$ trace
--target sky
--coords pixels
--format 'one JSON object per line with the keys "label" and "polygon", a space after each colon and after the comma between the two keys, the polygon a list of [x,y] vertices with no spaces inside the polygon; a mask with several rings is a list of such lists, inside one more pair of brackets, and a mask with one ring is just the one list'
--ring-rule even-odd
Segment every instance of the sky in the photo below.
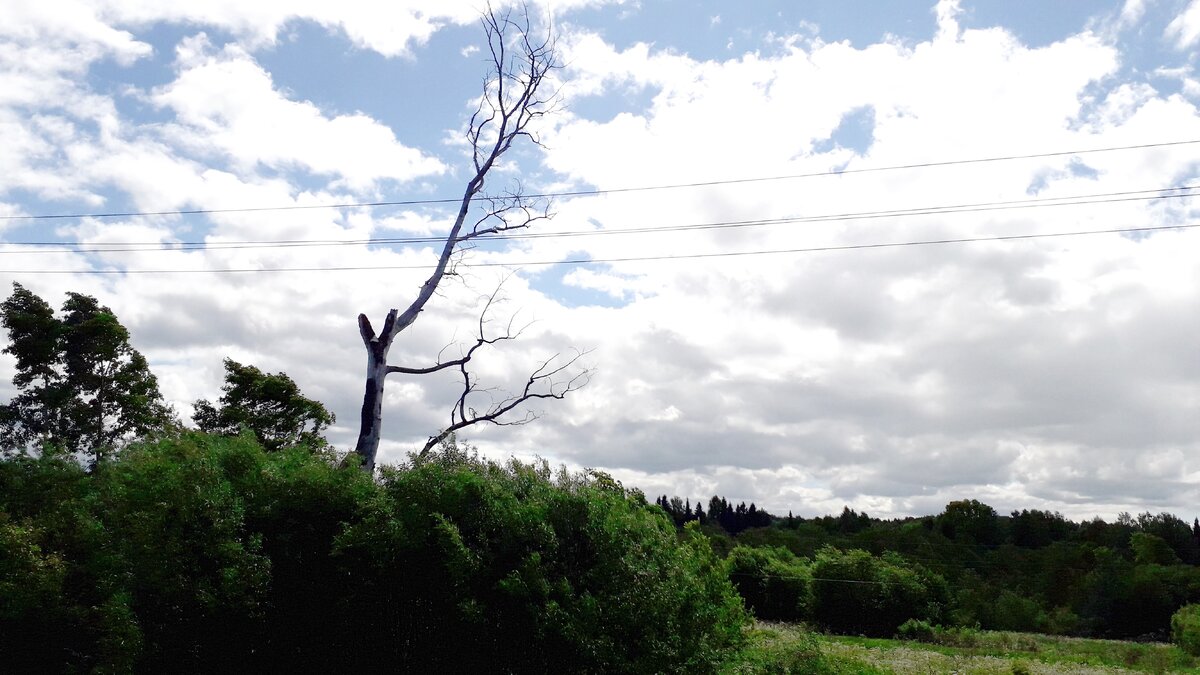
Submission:
{"label": "sky", "polygon": [[[391,353],[391,364],[420,367],[470,346],[485,298],[500,289],[484,329],[524,328],[521,336],[478,357],[479,405],[518,387],[541,362],[580,355],[591,382],[562,401],[542,401],[524,411],[539,418],[530,425],[470,428],[460,436],[486,454],[600,469],[649,494],[752,501],[774,513],[813,516],[852,508],[882,517],[934,514],[954,499],[978,499],[999,510],[1044,508],[1078,519],[1148,511],[1200,517],[1200,201],[1200,0],[751,2],[576,0],[529,5],[536,35],[552,32],[562,66],[547,85],[558,103],[535,129],[542,145],[518,144],[488,178],[488,190],[554,194],[536,237],[487,242],[470,252]],[[287,375],[338,415],[329,440],[347,450],[356,438],[366,360],[356,321],[360,311],[376,322],[414,298],[453,219],[453,205],[329,206],[458,199],[472,171],[465,127],[490,71],[479,3],[413,0],[152,2],[148,0],[8,0],[0,3],[0,287],[17,281],[59,307],[69,290],[94,295],[118,315],[184,421],[198,398],[219,398],[225,357]],[[460,383],[447,374],[388,377],[380,461],[398,462],[446,424]],[[0,357],[0,401],[12,395],[13,360]]]}

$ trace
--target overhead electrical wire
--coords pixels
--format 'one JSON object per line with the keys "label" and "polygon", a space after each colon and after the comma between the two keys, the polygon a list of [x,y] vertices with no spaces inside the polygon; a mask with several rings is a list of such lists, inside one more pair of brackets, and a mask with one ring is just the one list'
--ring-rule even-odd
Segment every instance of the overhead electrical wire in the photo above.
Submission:
{"label": "overhead electrical wire", "polygon": [[[458,267],[499,267],[514,268],[538,266],[600,264],[698,259],[861,250],[1001,241],[1008,241],[1071,237],[1106,234],[1127,234],[1200,228],[1200,222],[1176,225],[1102,229],[1060,232],[954,238],[822,246],[798,248],[650,256],[630,256],[626,257],[460,263]],[[437,264],[406,265],[258,268],[173,269],[149,270],[145,269],[61,270],[8,270],[7,274],[46,275],[76,274],[83,275],[184,274],[204,274],[368,271],[418,269],[433,269]]]}
{"label": "overhead electrical wire", "polygon": [[[961,204],[706,223],[592,230],[545,232],[516,231],[488,237],[488,241],[681,232],[766,226],[770,225],[916,216],[1180,198],[1192,196],[1200,186],[1185,185],[1163,188]],[[797,248],[668,255],[462,263],[462,267],[514,267],[660,261],[857,250],[994,241],[1004,241],[1121,233],[1134,233],[1197,228],[1200,224],[1118,228],[836,245]],[[200,250],[213,251],[230,249],[362,245],[400,245],[444,242],[444,236],[339,240],[274,240],[227,242],[130,242],[90,245],[85,242],[5,242],[0,245],[21,249],[0,250],[0,254],[41,252],[74,253],[170,252]],[[1113,147],[908,164],[786,176],[734,179],[708,182],[538,194],[526,197],[575,196],[684,188],[977,163],[1195,144],[1200,140],[1185,140]],[[407,265],[174,269],[7,270],[11,274],[196,274],[394,270],[433,268],[433,264]],[[306,208],[339,208],[458,202],[454,199],[344,204],[175,211],[19,216],[2,216],[0,220],[195,214],[258,211],[282,211]]]}
{"label": "overhead electrical wire", "polygon": [[[924,162],[773,176],[741,178],[643,186],[534,193],[522,195],[528,199],[589,196],[720,186],[893,171],[1078,155],[1200,144],[1200,139],[1192,139],[1108,147]],[[21,215],[0,215],[0,221],[29,220],[33,221],[67,219],[197,215],[278,211],[429,205],[460,203],[461,197],[325,204],[167,210]],[[476,199],[500,199],[504,195],[480,195]]]}
{"label": "overhead electrical wire", "polygon": [[[1200,185],[1185,185],[1172,187],[1056,197],[1047,197],[869,211],[704,223],[595,230],[538,232],[534,231],[518,231],[488,236],[488,241],[496,241],[664,233],[746,228],[793,223],[811,223],[1009,210],[1184,198],[1194,196]],[[82,242],[4,242],[0,246],[21,247],[40,247],[35,249],[15,248],[0,251],[0,255],[16,253],[98,253],[211,251],[270,248],[325,247],[355,245],[409,245],[445,242],[444,236],[373,238],[343,240],[272,240],[217,242],[186,241],[180,242],[137,242],[94,244]]]}

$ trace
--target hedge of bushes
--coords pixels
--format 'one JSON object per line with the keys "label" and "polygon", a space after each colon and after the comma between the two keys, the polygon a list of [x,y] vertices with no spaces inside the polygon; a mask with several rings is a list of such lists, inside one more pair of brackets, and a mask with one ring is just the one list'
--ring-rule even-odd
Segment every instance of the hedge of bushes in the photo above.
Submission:
{"label": "hedge of bushes", "polygon": [[378,481],[301,447],[267,453],[250,437],[224,438],[192,433],[132,448],[88,473],[69,457],[17,456],[0,461],[0,661],[19,671],[343,671],[354,669],[423,672],[655,672],[712,670],[739,645],[746,616],[723,566],[703,537],[691,531],[681,537],[661,511],[603,474],[555,474],[546,465],[495,464],[448,447],[431,460],[386,470]]}

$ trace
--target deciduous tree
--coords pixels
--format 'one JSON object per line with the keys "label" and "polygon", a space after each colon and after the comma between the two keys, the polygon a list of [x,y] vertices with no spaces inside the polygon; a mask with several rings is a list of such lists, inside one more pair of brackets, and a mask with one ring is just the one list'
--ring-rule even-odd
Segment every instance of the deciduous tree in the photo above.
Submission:
{"label": "deciduous tree", "polygon": [[60,320],[45,301],[16,282],[13,293],[0,307],[0,321],[9,334],[10,345],[3,350],[17,358],[17,372],[13,380],[20,392],[0,409],[0,439],[6,448],[23,448],[33,444],[50,443],[71,452],[90,454],[97,463],[106,453],[128,440],[163,427],[174,417],[171,410],[164,402],[145,358],[130,344],[128,332],[108,307],[103,306],[92,296],[69,292]]}
{"label": "deciduous tree", "polygon": [[225,375],[224,393],[218,401],[219,407],[202,398],[195,402],[193,419],[201,431],[236,436],[242,428],[249,429],[267,450],[277,450],[288,446],[300,444],[316,447],[327,445],[321,434],[336,418],[320,402],[303,396],[295,382],[283,372],[268,374],[251,365],[244,365],[226,357],[224,361]]}

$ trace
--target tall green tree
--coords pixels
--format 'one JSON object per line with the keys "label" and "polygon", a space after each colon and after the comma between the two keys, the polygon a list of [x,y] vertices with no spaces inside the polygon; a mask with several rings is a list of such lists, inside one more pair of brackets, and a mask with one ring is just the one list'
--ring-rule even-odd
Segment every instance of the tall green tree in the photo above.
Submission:
{"label": "tall green tree", "polygon": [[996,511],[990,506],[973,499],[948,502],[943,513],[936,518],[940,530],[948,538],[960,543],[994,546],[1002,542],[1003,535]]}
{"label": "tall green tree", "polygon": [[131,346],[129,333],[108,307],[100,306],[95,297],[69,292],[64,306],[62,355],[68,384],[73,395],[71,408],[72,425],[80,442],[95,449],[97,460],[104,449],[114,447],[123,441],[163,427],[173,416],[162,398],[157,382],[144,356]]}
{"label": "tall green tree", "polygon": [[164,401],[145,358],[130,343],[130,334],[108,307],[103,306],[92,296],[69,292],[62,318],[57,318],[47,302],[16,282],[13,293],[0,307],[0,322],[9,333],[9,345],[3,350],[17,359],[17,371],[12,381],[20,391],[10,402],[0,407],[0,441],[6,449],[22,448],[47,442],[70,452],[88,454],[97,462],[124,442],[168,425],[174,415]]}
{"label": "tall green tree", "polygon": [[22,447],[42,441],[65,446],[65,403],[69,395],[61,362],[62,326],[47,302],[15,282],[13,294],[0,305],[0,322],[9,334],[9,345],[2,351],[16,358],[16,372],[12,381],[19,391],[9,402],[0,407],[0,441],[5,449]]}
{"label": "tall green tree", "polygon": [[225,375],[224,393],[218,401],[219,407],[202,398],[195,402],[193,420],[202,431],[227,435],[238,435],[243,427],[249,429],[267,450],[277,450],[288,446],[300,444],[316,447],[327,445],[320,433],[335,421],[335,417],[320,402],[303,396],[295,382],[283,372],[268,374],[253,366],[241,364],[227,357],[224,361]]}

